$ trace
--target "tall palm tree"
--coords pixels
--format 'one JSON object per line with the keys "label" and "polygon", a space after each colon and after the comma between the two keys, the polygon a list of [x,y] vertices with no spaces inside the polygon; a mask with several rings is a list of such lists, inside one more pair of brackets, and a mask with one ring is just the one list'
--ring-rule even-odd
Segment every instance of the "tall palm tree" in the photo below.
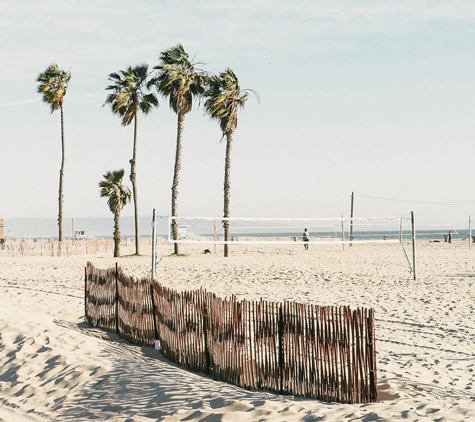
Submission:
{"label": "tall palm tree", "polygon": [[138,205],[136,177],[137,143],[138,116],[140,111],[146,115],[154,108],[158,106],[158,101],[156,96],[152,93],[145,94],[144,89],[146,88],[148,73],[148,64],[142,64],[134,67],[128,66],[126,70],[122,70],[116,73],[109,74],[109,80],[114,84],[107,86],[106,90],[110,90],[113,92],[108,95],[104,105],[110,104],[112,112],[120,116],[122,125],[127,126],[134,122],[134,131],[133,156],[130,161],[131,167],[130,179],[132,184],[132,188],[134,204],[135,224],[135,245],[136,255],[140,255],[139,238],[139,228]]}
{"label": "tall palm tree", "polygon": [[116,171],[108,172],[102,176],[105,178],[99,183],[100,191],[100,197],[108,197],[108,205],[110,210],[114,215],[114,232],[113,236],[114,240],[114,257],[120,257],[120,243],[121,239],[120,224],[120,213],[124,206],[131,201],[131,192],[129,187],[123,185],[124,168]]}
{"label": "tall palm tree", "polygon": [[45,71],[39,74],[36,79],[39,84],[37,90],[38,93],[42,94],[44,102],[50,105],[51,113],[59,109],[61,118],[61,160],[58,201],[59,201],[58,220],[58,228],[59,230],[58,237],[59,242],[63,240],[63,231],[62,227],[63,213],[63,191],[64,175],[65,153],[64,117],[63,105],[66,93],[71,76],[70,72],[59,69],[58,64],[50,64]]}
{"label": "tall palm tree", "polygon": [[[209,87],[204,95],[206,99],[204,105],[205,111],[209,114],[212,119],[218,120],[222,133],[221,141],[226,137],[225,173],[224,182],[224,218],[229,218],[230,214],[230,192],[231,154],[233,143],[234,133],[237,126],[239,109],[243,109],[250,92],[257,96],[256,92],[252,90],[241,90],[238,79],[232,70],[228,68],[225,71],[210,78],[209,83]],[[224,230],[224,239],[227,243],[230,239],[229,232],[229,220],[223,220]],[[229,257],[229,245],[225,242],[224,249],[224,256]]]}
{"label": "tall palm tree", "polygon": [[[172,187],[171,211],[173,217],[178,215],[178,189],[182,157],[182,144],[185,116],[192,109],[193,101],[193,97],[200,97],[204,92],[207,79],[207,75],[205,72],[195,69],[195,63],[189,59],[189,55],[185,51],[182,45],[180,44],[160,53],[159,64],[153,68],[158,70],[158,75],[149,82],[149,86],[155,85],[159,93],[168,98],[170,107],[177,115],[178,120],[174,172]],[[174,240],[178,240],[178,226],[176,220],[172,221],[172,231]],[[179,255],[179,246],[177,242],[174,245],[174,253]]]}

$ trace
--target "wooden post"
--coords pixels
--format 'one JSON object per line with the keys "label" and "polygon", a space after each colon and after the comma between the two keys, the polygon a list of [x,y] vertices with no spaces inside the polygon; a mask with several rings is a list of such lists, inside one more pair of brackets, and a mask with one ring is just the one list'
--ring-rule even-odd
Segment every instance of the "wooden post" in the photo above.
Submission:
{"label": "wooden post", "polygon": [[280,377],[279,386],[279,393],[282,394],[284,393],[284,388],[283,384],[284,376],[284,346],[283,337],[284,325],[282,307],[282,303],[279,307],[278,322],[278,329],[279,355],[279,373]]}
{"label": "wooden post", "polygon": [[342,244],[343,250],[345,249],[345,245],[344,242],[345,238],[344,231],[344,217],[345,216],[341,215],[341,221],[342,237]]}
{"label": "wooden post", "polygon": [[[208,317],[207,319],[208,313],[206,302],[203,306],[202,314],[203,322],[203,327],[204,343],[205,351],[204,349],[205,354],[206,370],[206,374],[211,374],[210,361],[210,355],[208,347]],[[203,299],[206,300],[206,298]]]}
{"label": "wooden post", "polygon": [[412,239],[413,259],[413,279],[416,280],[416,237],[414,219],[414,213],[415,212],[411,211],[411,217],[412,235]]}
{"label": "wooden post", "polygon": [[350,246],[352,246],[353,234],[353,220],[354,202],[354,192],[352,192],[351,197],[351,201],[350,220],[350,230],[349,234],[350,240]]}
{"label": "wooden post", "polygon": [[472,234],[471,223],[472,225],[471,215],[469,215],[469,251],[471,248],[472,238]]}
{"label": "wooden post", "polygon": [[84,293],[84,314],[86,322],[87,322],[87,267],[86,265],[84,274],[85,274],[84,280],[85,284]]}
{"label": "wooden post", "polygon": [[118,283],[118,264],[116,261],[115,270],[115,278],[116,286],[115,303],[116,325],[115,330],[116,334],[119,334],[119,324],[118,305],[119,300]]}
{"label": "wooden post", "polygon": [[376,351],[374,329],[374,310],[370,308],[367,327],[368,341],[369,350],[367,363],[369,367],[369,383],[370,393],[369,402],[377,402],[378,398],[377,389],[377,383],[376,360]]}
{"label": "wooden post", "polygon": [[214,223],[214,252],[216,255],[217,251],[217,243],[216,245],[217,239],[217,222],[215,218]]}
{"label": "wooden post", "polygon": [[155,340],[158,340],[159,338],[158,330],[157,326],[155,310],[154,290],[153,287],[153,280],[152,278],[150,285],[150,290],[152,306],[152,310],[153,324],[154,330]]}

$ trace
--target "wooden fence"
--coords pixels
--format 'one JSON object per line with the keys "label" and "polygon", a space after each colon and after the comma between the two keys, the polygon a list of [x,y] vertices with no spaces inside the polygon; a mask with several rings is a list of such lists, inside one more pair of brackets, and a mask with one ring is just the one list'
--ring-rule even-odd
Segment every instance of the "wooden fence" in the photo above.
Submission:
{"label": "wooden fence", "polygon": [[[30,240],[26,239],[9,239],[4,243],[0,245],[0,256],[50,256],[52,257],[59,256],[82,255],[87,254],[108,253],[113,254],[114,248],[114,243],[113,239],[94,238],[90,239],[65,239],[61,242],[54,240],[46,240],[35,238]],[[121,243],[121,250],[131,250],[135,246],[135,242],[134,238],[125,238]],[[151,245],[151,238],[143,237],[139,237],[140,244],[146,247]],[[157,242],[164,242],[164,240],[157,238]]]}
{"label": "wooden fence", "polygon": [[248,389],[267,390],[278,393],[343,403],[364,403],[377,401],[377,385],[374,316],[373,309],[351,310],[347,307],[329,307],[291,302],[279,302],[238,300],[234,297],[225,300],[203,290],[179,292],[163,286],[155,280],[127,277],[119,267],[105,270],[97,269],[89,262],[85,271],[85,316],[89,324],[114,331],[135,344],[154,345],[157,338],[161,343],[161,351],[166,358],[191,370],[208,374],[214,379],[227,382]]}
{"label": "wooden fence", "polygon": [[0,246],[0,251],[4,254],[8,256],[65,256],[85,254],[94,254],[100,252],[112,252],[114,247],[113,240],[107,239],[86,239],[76,240],[70,239],[60,242],[56,240],[40,240],[36,239],[30,240],[14,240],[10,239]]}

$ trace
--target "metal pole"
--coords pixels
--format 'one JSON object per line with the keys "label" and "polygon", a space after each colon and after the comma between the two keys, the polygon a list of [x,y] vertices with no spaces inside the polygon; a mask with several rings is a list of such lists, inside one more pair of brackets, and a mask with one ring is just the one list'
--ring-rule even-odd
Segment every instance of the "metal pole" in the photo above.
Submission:
{"label": "metal pole", "polygon": [[349,235],[350,239],[350,246],[352,246],[353,234],[353,220],[354,202],[354,192],[352,192],[351,197],[351,202],[350,221],[350,231]]}
{"label": "metal pole", "polygon": [[156,221],[155,214],[155,209],[153,209],[152,226],[152,263],[151,278],[152,282],[155,278],[156,261],[155,242]]}
{"label": "metal pole", "polygon": [[412,235],[412,239],[413,259],[413,279],[416,280],[416,237],[415,230],[414,217],[414,213],[415,212],[411,211],[411,217]]}

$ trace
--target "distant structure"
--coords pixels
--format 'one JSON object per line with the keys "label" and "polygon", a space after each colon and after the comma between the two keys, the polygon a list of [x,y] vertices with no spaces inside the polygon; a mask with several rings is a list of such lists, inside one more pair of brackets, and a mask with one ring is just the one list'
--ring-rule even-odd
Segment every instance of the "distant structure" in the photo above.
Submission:
{"label": "distant structure", "polygon": [[4,229],[4,220],[2,219],[0,219],[0,244],[3,244],[5,242]]}
{"label": "distant structure", "polygon": [[85,230],[75,230],[74,233],[74,239],[89,239],[91,238],[87,235]]}

